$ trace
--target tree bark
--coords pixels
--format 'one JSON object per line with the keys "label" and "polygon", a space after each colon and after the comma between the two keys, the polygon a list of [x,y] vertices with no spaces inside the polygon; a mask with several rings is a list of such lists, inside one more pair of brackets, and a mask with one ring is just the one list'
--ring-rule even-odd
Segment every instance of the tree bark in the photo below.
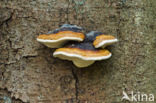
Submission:
{"label": "tree bark", "polygon": [[[0,3],[0,102],[25,103],[124,103],[127,101],[121,101],[123,91],[130,92],[130,91],[156,94],[156,21],[156,0],[35,0],[37,1],[29,0],[1,0]],[[40,34],[53,30],[66,23],[75,24],[86,28],[87,31],[96,30],[108,33],[115,36],[120,40],[117,44],[107,47],[112,52],[113,56],[108,60],[97,62],[89,67],[81,69],[75,67],[70,61],[66,61],[55,58],[52,55],[54,50],[46,47],[36,41],[36,37]]]}

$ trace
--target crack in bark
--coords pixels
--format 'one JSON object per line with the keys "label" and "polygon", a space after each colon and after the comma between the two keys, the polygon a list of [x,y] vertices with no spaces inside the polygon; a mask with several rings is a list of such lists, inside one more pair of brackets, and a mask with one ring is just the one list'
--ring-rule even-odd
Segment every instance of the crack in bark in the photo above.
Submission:
{"label": "crack in bark", "polygon": [[73,66],[71,72],[72,70],[72,74],[75,80],[75,90],[76,102],[79,103],[78,94],[78,88],[79,90],[78,86],[79,82],[78,77],[76,72],[76,68],[74,67]]}
{"label": "crack in bark", "polygon": [[122,8],[120,2],[117,4],[119,6],[116,8],[118,16],[119,16],[119,20],[117,24],[117,28],[116,33],[117,31],[117,36],[120,36],[121,32],[120,27],[121,20],[121,16],[120,13],[121,15],[121,10]]}
{"label": "crack in bark", "polygon": [[10,15],[11,16],[6,19],[7,20],[2,21],[2,23],[0,25],[1,26],[4,24],[6,24],[8,28],[8,25],[9,27],[8,22],[12,20],[13,15],[13,11]]}
{"label": "crack in bark", "polygon": [[69,17],[69,12],[70,4],[70,0],[68,0],[68,6],[66,10],[66,14],[67,16],[66,20],[68,24],[70,24]]}
{"label": "crack in bark", "polygon": [[[78,86],[79,82],[78,77],[76,72],[76,68],[73,66],[72,65],[71,71],[73,76],[75,80],[75,98],[76,96],[75,100],[76,98],[76,103],[79,103],[78,94]],[[71,3],[71,1],[69,0],[67,0],[68,4],[68,6],[66,10],[66,13],[67,17],[65,22],[69,23],[70,25],[69,16],[69,11]]]}
{"label": "crack in bark", "polygon": [[[4,74],[6,71],[7,70],[5,68],[3,72],[2,70],[1,76],[2,75],[1,81],[2,80],[3,82],[4,78]],[[6,68],[6,65],[7,64],[1,63],[5,65],[3,66]]]}
{"label": "crack in bark", "polygon": [[[11,93],[10,90],[9,92],[7,88],[0,88],[0,101],[3,100],[1,101],[5,101],[5,103],[13,103],[11,102],[15,103],[13,102],[18,103],[25,103],[20,99],[18,98],[17,100],[15,97],[11,97]],[[1,93],[2,93],[2,94],[1,95]]]}

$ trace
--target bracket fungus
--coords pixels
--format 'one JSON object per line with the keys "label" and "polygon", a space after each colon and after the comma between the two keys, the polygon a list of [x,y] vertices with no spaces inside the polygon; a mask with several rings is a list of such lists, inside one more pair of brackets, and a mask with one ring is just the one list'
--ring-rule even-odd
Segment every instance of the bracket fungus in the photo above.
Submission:
{"label": "bracket fungus", "polygon": [[86,37],[88,41],[92,41],[95,48],[101,48],[99,47],[105,48],[105,47],[114,43],[118,41],[114,36],[110,35],[105,35],[104,33],[96,31],[92,31],[88,33],[87,32]]}
{"label": "bracket fungus", "polygon": [[85,36],[83,32],[83,28],[75,25],[65,24],[60,27],[60,28],[53,31],[51,31],[46,34],[42,34],[37,37],[37,41],[42,43],[48,47],[51,48],[58,48],[62,46],[65,42],[70,41],[79,41],[79,42],[84,40]]}
{"label": "bracket fungus", "polygon": [[53,54],[54,57],[57,57],[61,59],[68,60],[72,61],[76,66],[80,68],[85,67],[86,67],[92,64],[96,61],[104,60],[109,58],[111,57],[111,53],[108,50],[104,49],[95,49],[93,45],[92,46],[92,42],[84,42],[80,43],[73,43],[66,46],[62,48],[56,49],[56,50]]}
{"label": "bracket fungus", "polygon": [[[72,61],[74,65],[75,65],[80,68],[87,67],[94,63],[95,61],[99,61],[107,59],[111,57],[113,55],[107,50],[103,48],[106,47],[106,46],[114,43],[118,41],[114,36],[110,35],[105,35],[105,33],[100,32],[96,31],[92,31],[86,34],[84,34],[84,30],[83,28],[76,25],[65,24],[60,27],[60,28],[53,31],[51,31],[46,34],[42,34],[37,37],[37,41],[41,42],[42,43],[48,47],[53,48],[59,48],[54,51],[53,56],[62,59]],[[66,43],[67,42],[69,43]]]}

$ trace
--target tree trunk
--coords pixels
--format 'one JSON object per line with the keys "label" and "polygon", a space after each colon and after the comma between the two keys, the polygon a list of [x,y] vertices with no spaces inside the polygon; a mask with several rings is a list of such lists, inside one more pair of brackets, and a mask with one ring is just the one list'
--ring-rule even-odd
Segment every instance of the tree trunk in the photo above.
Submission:
{"label": "tree trunk", "polygon": [[[1,0],[0,3],[0,102],[17,103],[21,103],[25,102],[28,103],[125,103],[126,101],[121,101],[123,91],[128,93],[131,91],[145,93],[149,94],[150,93],[156,94],[156,21],[156,0],[35,0],[37,1],[29,0]],[[55,58],[52,56],[54,49],[50,49],[41,44],[36,41],[36,37],[41,34],[57,28],[65,23],[75,24],[86,28],[87,31],[96,30],[108,33],[116,36],[120,42],[107,48],[112,52],[113,56],[108,60],[97,62],[89,67],[81,69],[75,67],[70,61],[66,61]]]}

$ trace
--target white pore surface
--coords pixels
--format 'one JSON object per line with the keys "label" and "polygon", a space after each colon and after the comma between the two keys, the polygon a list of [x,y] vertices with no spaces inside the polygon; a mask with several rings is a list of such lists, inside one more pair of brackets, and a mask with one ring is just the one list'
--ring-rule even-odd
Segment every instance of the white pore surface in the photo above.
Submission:
{"label": "white pore surface", "polygon": [[72,54],[65,52],[58,51],[60,52],[55,52],[54,51],[53,56],[60,55],[64,55],[70,57],[76,57],[83,60],[87,61],[92,60],[96,61],[97,60],[102,60],[110,58],[112,54],[110,52],[110,54],[106,56],[94,57],[86,57],[76,54]]}
{"label": "white pore surface", "polygon": [[86,60],[76,59],[78,60],[73,60],[73,64],[80,68],[87,67],[95,62],[96,61],[84,61]]}
{"label": "white pore surface", "polygon": [[117,39],[112,39],[114,40],[105,40],[101,42],[97,45],[94,47],[97,48],[104,46],[105,48],[105,45],[114,43],[118,41]]}
{"label": "white pore surface", "polygon": [[37,37],[37,41],[44,43],[46,42],[47,43],[60,42],[60,41],[71,40],[79,41],[83,41],[83,39],[76,37],[65,37],[55,40],[51,40],[39,39]]}

